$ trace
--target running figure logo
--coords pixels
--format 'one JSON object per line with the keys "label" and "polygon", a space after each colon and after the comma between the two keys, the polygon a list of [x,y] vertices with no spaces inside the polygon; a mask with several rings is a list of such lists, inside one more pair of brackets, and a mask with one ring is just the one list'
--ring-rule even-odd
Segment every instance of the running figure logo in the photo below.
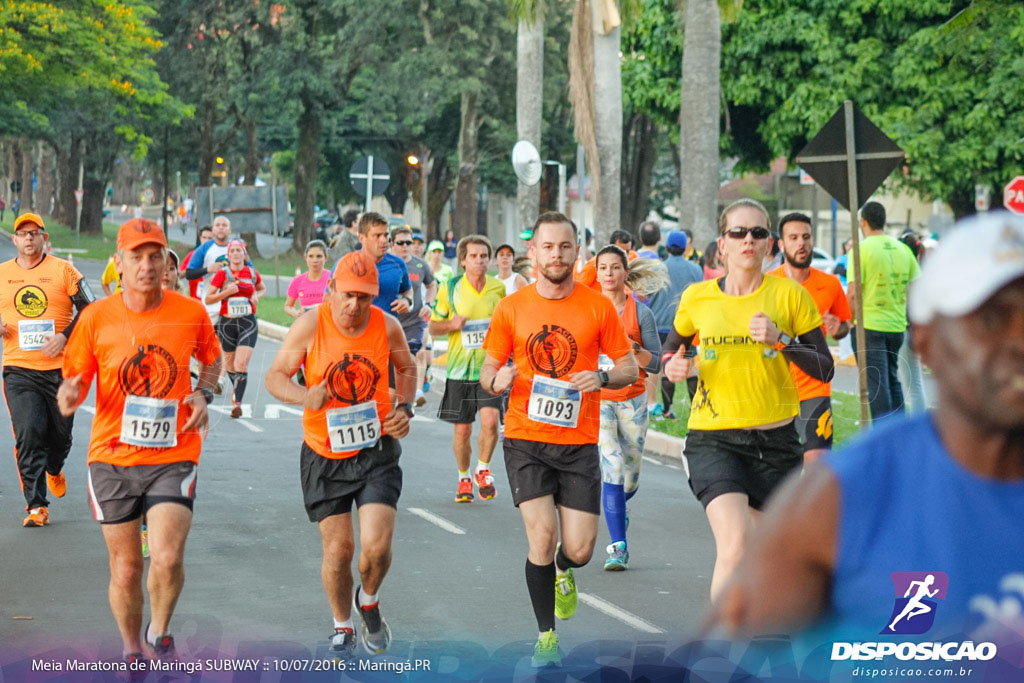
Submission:
{"label": "running figure logo", "polygon": [[578,353],[577,343],[571,333],[559,325],[542,325],[542,330],[529,336],[527,343],[527,353],[529,361],[536,373],[547,375],[552,379],[556,379],[568,373],[575,364]]}
{"label": "running figure logo", "polygon": [[936,600],[944,600],[948,587],[948,576],[942,572],[893,572],[891,576],[895,592],[895,603],[888,625],[880,633],[885,634],[918,635],[925,633],[932,627],[935,619],[937,604]]}
{"label": "running figure logo", "polygon": [[370,400],[374,397],[381,374],[369,359],[357,354],[350,354],[346,353],[340,362],[333,364],[327,372],[327,385],[329,392],[334,399],[353,405]]}
{"label": "running figure logo", "polygon": [[163,348],[156,345],[139,345],[134,355],[126,359],[121,363],[118,374],[119,385],[124,394],[144,397],[163,398],[170,392],[177,379],[178,369],[173,356]]}

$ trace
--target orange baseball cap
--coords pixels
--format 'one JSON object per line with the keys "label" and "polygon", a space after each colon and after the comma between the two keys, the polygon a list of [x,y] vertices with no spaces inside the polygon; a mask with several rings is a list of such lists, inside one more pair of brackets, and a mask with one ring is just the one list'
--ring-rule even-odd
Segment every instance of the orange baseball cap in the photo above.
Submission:
{"label": "orange baseball cap", "polygon": [[132,250],[144,244],[158,244],[167,248],[168,244],[164,230],[154,221],[147,219],[131,219],[123,224],[119,230],[117,237],[117,250]]}
{"label": "orange baseball cap", "polygon": [[333,276],[337,291],[365,293],[376,297],[379,292],[378,274],[376,265],[366,258],[360,250],[345,255],[336,265]]}
{"label": "orange baseball cap", "polygon": [[35,213],[27,212],[19,215],[14,224],[14,230],[17,231],[24,225],[34,225],[41,229],[45,229],[44,223],[41,217]]}

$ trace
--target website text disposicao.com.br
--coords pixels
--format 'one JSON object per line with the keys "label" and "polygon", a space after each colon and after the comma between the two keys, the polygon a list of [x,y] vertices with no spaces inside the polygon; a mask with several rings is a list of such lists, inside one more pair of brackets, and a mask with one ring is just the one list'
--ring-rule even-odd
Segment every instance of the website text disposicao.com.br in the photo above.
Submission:
{"label": "website text disposicao.com.br", "polygon": [[854,677],[867,679],[914,678],[920,678],[937,677],[946,679],[958,677],[969,678],[973,672],[971,666],[958,666],[951,667],[918,667],[900,666],[878,667],[859,666],[854,668],[851,673]]}

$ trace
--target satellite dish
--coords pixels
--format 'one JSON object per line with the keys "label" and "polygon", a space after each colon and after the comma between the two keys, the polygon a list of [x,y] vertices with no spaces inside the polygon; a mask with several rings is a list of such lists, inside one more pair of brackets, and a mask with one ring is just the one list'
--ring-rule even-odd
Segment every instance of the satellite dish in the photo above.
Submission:
{"label": "satellite dish", "polygon": [[533,144],[525,140],[519,140],[513,148],[511,158],[515,174],[520,182],[528,186],[536,185],[540,181],[542,174],[542,166],[539,154]]}

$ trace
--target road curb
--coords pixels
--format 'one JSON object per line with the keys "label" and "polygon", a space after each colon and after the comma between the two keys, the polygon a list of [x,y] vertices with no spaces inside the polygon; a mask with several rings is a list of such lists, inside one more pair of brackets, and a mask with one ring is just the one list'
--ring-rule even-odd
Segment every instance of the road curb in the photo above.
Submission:
{"label": "road curb", "polygon": [[263,336],[276,341],[283,341],[287,333],[289,328],[258,318],[258,333]]}
{"label": "road curb", "polygon": [[646,436],[645,445],[645,452],[654,454],[677,460],[681,460],[685,439],[669,435],[653,430],[649,429]]}

